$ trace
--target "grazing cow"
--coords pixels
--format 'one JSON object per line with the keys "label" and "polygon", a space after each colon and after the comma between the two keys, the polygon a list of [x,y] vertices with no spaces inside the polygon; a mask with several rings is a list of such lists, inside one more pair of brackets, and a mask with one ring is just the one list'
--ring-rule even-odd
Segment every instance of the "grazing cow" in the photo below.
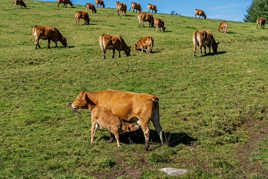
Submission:
{"label": "grazing cow", "polygon": [[226,21],[223,21],[219,24],[218,29],[219,32],[224,31],[225,34],[227,31],[228,25]]}
{"label": "grazing cow", "polygon": [[86,5],[85,6],[87,11],[91,10],[93,14],[94,13],[97,13],[96,9],[94,5],[90,3],[86,3]]}
{"label": "grazing cow", "polygon": [[31,41],[34,37],[35,47],[35,49],[40,48],[41,48],[39,42],[40,39],[47,40],[48,40],[48,48],[50,48],[50,43],[51,39],[55,44],[57,48],[57,41],[60,41],[64,47],[67,47],[67,42],[66,38],[62,36],[62,35],[57,28],[49,26],[39,25],[35,25],[32,29],[32,34]]}
{"label": "grazing cow", "polygon": [[101,5],[104,9],[105,7],[105,5],[103,0],[95,0],[97,7],[101,7]]}
{"label": "grazing cow", "polygon": [[163,31],[164,32],[165,32],[165,28],[166,30],[164,22],[162,19],[158,18],[154,18],[154,27]]}
{"label": "grazing cow", "polygon": [[202,56],[202,46],[205,50],[205,53],[204,53],[206,56],[206,47],[210,48],[209,49],[209,53],[211,53],[211,46],[214,52],[216,55],[219,42],[216,42],[211,32],[212,31],[206,30],[196,30],[193,34],[192,41],[193,39],[194,53],[194,57],[196,54],[196,48],[199,47],[200,51],[200,56]]}
{"label": "grazing cow", "polygon": [[152,12],[157,13],[157,10],[156,5],[148,3],[147,7],[149,12],[152,11],[150,12],[154,13]]}
{"label": "grazing cow", "polygon": [[154,95],[149,94],[145,93],[138,93],[130,92],[115,90],[102,90],[104,91],[88,92],[80,92],[76,98],[72,103],[73,109],[84,108],[90,108],[90,105],[96,105],[104,108],[109,111],[114,115],[126,121],[132,121],[133,119],[137,119],[140,126],[144,134],[145,140],[145,149],[148,150],[149,148],[149,131],[150,133],[149,124],[150,120],[152,121],[157,132],[163,145],[163,141],[162,130],[159,120],[159,107],[158,98]]}
{"label": "grazing cow", "polygon": [[139,125],[131,122],[126,122],[121,119],[110,111],[103,107],[94,105],[95,104],[89,104],[88,107],[91,112],[91,144],[93,143],[95,134],[98,127],[99,126],[107,129],[115,136],[117,143],[117,147],[120,147],[119,136],[119,134],[128,132],[132,132],[137,130],[140,128]]}
{"label": "grazing cow", "polygon": [[121,12],[123,14],[126,15],[126,13],[127,8],[126,4],[118,1],[116,1],[116,10],[119,16]]}
{"label": "grazing cow", "polygon": [[128,46],[127,45],[124,40],[120,35],[115,35],[101,34],[103,35],[99,36],[99,42],[101,50],[103,54],[103,57],[105,60],[106,56],[106,50],[108,49],[113,50],[113,53],[112,58],[114,58],[115,52],[116,49],[119,53],[119,58],[121,57],[120,52],[122,49],[125,52],[126,56],[130,56],[130,47]]}
{"label": "grazing cow", "polygon": [[259,25],[260,27],[260,28],[264,29],[264,26],[266,22],[266,18],[262,17],[258,17],[256,21],[256,27],[257,29]]}
{"label": "grazing cow", "polygon": [[154,27],[154,18],[152,14],[150,13],[144,12],[140,12],[138,16],[139,23],[141,26],[141,23],[143,27],[144,26],[144,22],[147,21],[148,21],[149,25],[149,27]]}
{"label": "grazing cow", "polygon": [[200,17],[198,18],[203,17],[205,19],[206,19],[206,15],[204,11],[200,9],[195,9],[194,11],[195,17],[198,16]]}
{"label": "grazing cow", "polygon": [[69,0],[57,0],[57,6],[59,9],[59,6],[62,2],[64,5],[62,6],[66,8],[68,3],[72,8],[73,6],[73,5],[71,1]]}
{"label": "grazing cow", "polygon": [[22,0],[15,0],[13,1],[15,8],[17,5],[22,6],[26,8],[27,7],[24,1]]}
{"label": "grazing cow", "polygon": [[154,41],[152,37],[151,36],[148,36],[140,38],[138,42],[134,45],[134,49],[137,50],[145,51],[144,50],[145,48],[147,53],[151,53],[152,52],[153,44],[154,46]]}
{"label": "grazing cow", "polygon": [[141,12],[141,7],[140,3],[136,2],[131,2],[131,8],[133,12]]}
{"label": "grazing cow", "polygon": [[85,24],[89,25],[90,21],[89,16],[87,12],[79,11],[75,11],[75,16],[74,14],[75,18],[75,23],[78,24],[79,24],[80,20],[80,19],[84,19],[85,23]]}

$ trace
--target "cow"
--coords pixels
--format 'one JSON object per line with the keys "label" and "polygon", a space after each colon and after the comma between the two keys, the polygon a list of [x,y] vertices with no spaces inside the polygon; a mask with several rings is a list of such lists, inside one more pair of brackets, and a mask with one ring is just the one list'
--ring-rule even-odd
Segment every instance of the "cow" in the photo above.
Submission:
{"label": "cow", "polygon": [[203,17],[205,19],[206,19],[206,15],[204,11],[200,9],[195,9],[194,11],[195,17],[198,16],[200,17],[198,18]]}
{"label": "cow", "polygon": [[149,126],[150,120],[152,121],[157,132],[160,138],[161,144],[163,144],[163,139],[162,130],[159,119],[159,105],[158,101],[159,101],[158,97],[154,95],[145,93],[137,93],[124,91],[114,90],[101,90],[103,91],[87,92],[80,92],[76,98],[71,105],[74,110],[76,110],[80,108],[84,109],[86,108],[90,108],[90,105],[95,105],[103,107],[114,115],[126,121],[132,121],[133,119],[137,119],[140,126],[144,134],[145,140],[145,149],[148,150],[149,148],[149,135],[150,131]]}
{"label": "cow", "polygon": [[97,13],[96,9],[94,5],[90,3],[86,3],[86,5],[85,6],[87,11],[91,10],[92,13]]}
{"label": "cow", "polygon": [[114,58],[115,52],[116,49],[119,53],[119,58],[121,57],[120,52],[122,49],[125,52],[126,56],[130,56],[130,52],[131,50],[129,46],[128,47],[124,40],[120,35],[116,35],[102,34],[103,35],[99,36],[99,43],[101,50],[103,54],[103,57],[105,60],[106,56],[106,50],[108,49],[113,50],[113,53],[112,58]]}
{"label": "cow", "polygon": [[141,12],[141,7],[140,3],[136,2],[131,2],[131,8],[133,12]]}
{"label": "cow", "polygon": [[260,28],[264,29],[265,24],[266,22],[266,18],[262,17],[258,17],[256,21],[256,28],[260,27]]}
{"label": "cow", "polygon": [[152,51],[152,50],[154,43],[154,39],[150,36],[145,36],[147,37],[143,37],[138,40],[136,44],[135,42],[134,48],[135,50],[139,50],[144,51],[144,49],[145,49],[147,53],[151,53]]}
{"label": "cow", "polygon": [[163,31],[164,33],[166,28],[163,20],[159,18],[154,18],[154,27]]}
{"label": "cow", "polygon": [[23,0],[14,0],[13,2],[15,7],[17,7],[17,5],[22,6],[26,8],[27,6]]}
{"label": "cow", "polygon": [[88,13],[83,11],[75,11],[75,16],[74,14],[75,18],[75,23],[78,24],[79,24],[80,20],[80,19],[84,19],[85,23],[85,24],[89,25],[90,21]]}
{"label": "cow", "polygon": [[73,6],[73,5],[71,1],[69,0],[57,0],[57,6],[59,9],[59,6],[62,2],[64,5],[62,6],[66,8],[68,3],[72,8]]}
{"label": "cow", "polygon": [[149,25],[149,27],[154,27],[154,18],[152,14],[150,13],[144,12],[140,12],[138,16],[139,24],[143,26],[144,28],[144,22],[147,21],[148,21]]}
{"label": "cow", "polygon": [[225,34],[227,31],[228,25],[226,21],[223,21],[219,24],[218,29],[219,32],[224,31]]}
{"label": "cow", "polygon": [[50,48],[50,43],[51,39],[55,44],[57,48],[57,41],[60,41],[64,47],[67,47],[67,42],[66,38],[62,36],[62,35],[57,28],[49,26],[39,25],[35,25],[32,29],[32,34],[31,41],[34,37],[35,47],[35,49],[40,48],[41,48],[39,42],[40,39],[47,40],[48,40],[48,48]]}
{"label": "cow", "polygon": [[122,14],[126,15],[126,12],[127,8],[126,4],[118,1],[116,1],[116,10],[119,16],[122,11]]}
{"label": "cow", "polygon": [[200,56],[204,55],[203,54],[202,51],[202,47],[204,48],[205,52],[204,54],[206,55],[206,47],[210,48],[209,49],[209,54],[211,51],[211,46],[215,55],[217,52],[219,42],[216,42],[211,32],[212,31],[206,30],[196,30],[193,34],[192,41],[193,39],[194,53],[194,57],[196,54],[196,48],[199,47],[200,51]]}
{"label": "cow", "polygon": [[103,0],[95,0],[97,7],[101,7],[101,5],[104,9],[105,7],[105,5]]}
{"label": "cow", "polygon": [[154,13],[152,12],[157,13],[157,10],[156,5],[148,3],[147,7],[149,12],[152,11],[150,12]]}

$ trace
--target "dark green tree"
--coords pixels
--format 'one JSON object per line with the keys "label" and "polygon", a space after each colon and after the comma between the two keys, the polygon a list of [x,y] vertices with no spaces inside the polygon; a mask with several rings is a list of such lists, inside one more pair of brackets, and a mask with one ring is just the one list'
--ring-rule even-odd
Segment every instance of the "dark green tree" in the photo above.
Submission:
{"label": "dark green tree", "polygon": [[268,0],[253,0],[253,1],[251,5],[247,11],[247,15],[245,17],[244,21],[247,22],[256,22],[257,17],[262,16],[262,17],[266,17],[268,20]]}

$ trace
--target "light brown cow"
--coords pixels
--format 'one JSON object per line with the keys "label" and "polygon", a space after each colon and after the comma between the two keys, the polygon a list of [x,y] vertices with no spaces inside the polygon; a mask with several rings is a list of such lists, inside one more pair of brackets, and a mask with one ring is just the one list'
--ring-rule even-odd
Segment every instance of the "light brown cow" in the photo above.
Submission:
{"label": "light brown cow", "polygon": [[225,34],[227,31],[228,25],[226,21],[223,21],[219,24],[218,29],[219,32],[224,31]]}
{"label": "light brown cow", "polygon": [[118,1],[116,1],[116,10],[119,16],[121,12],[123,15],[127,15],[126,14],[127,7],[126,4]]}
{"label": "light brown cow", "polygon": [[89,104],[88,107],[90,111],[91,109],[91,144],[93,143],[95,134],[98,127],[98,126],[108,129],[115,137],[117,142],[117,146],[120,147],[119,134],[128,132],[132,132],[137,130],[140,128],[138,124],[130,122],[126,122],[115,115],[110,111],[103,107]]}
{"label": "light brown cow", "polygon": [[83,11],[75,11],[75,16],[74,14],[75,18],[75,23],[78,24],[79,24],[80,20],[80,19],[84,19],[85,23],[85,24],[89,25],[90,21],[88,13]]}
{"label": "light brown cow", "polygon": [[39,42],[40,39],[47,40],[48,40],[48,48],[50,48],[50,41],[53,41],[57,48],[57,41],[60,41],[64,47],[67,47],[67,42],[66,38],[62,36],[62,35],[57,28],[49,26],[39,25],[35,25],[32,29],[32,34],[31,41],[34,38],[35,45],[35,49],[40,48],[41,48]]}
{"label": "light brown cow", "polygon": [[198,16],[200,17],[198,18],[203,17],[205,19],[206,19],[206,15],[204,11],[200,9],[195,9],[194,11],[195,17]]}
{"label": "light brown cow", "polygon": [[149,12],[152,11],[150,12],[154,13],[152,12],[157,13],[157,9],[156,5],[148,3],[147,7]]}
{"label": "light brown cow", "polygon": [[59,9],[59,6],[62,2],[64,5],[62,6],[66,8],[68,3],[72,8],[73,6],[73,5],[71,1],[69,0],[57,0],[57,6]]}
{"label": "light brown cow", "polygon": [[144,26],[144,22],[147,21],[148,21],[149,25],[149,27],[154,27],[154,18],[152,14],[147,12],[140,12],[138,16],[139,24],[143,26]]}
{"label": "light brown cow", "polygon": [[151,53],[152,52],[153,44],[154,46],[154,41],[152,37],[151,36],[148,36],[140,38],[138,42],[134,45],[134,49],[137,50],[145,51],[143,50],[145,49],[147,53]]}
{"label": "light brown cow", "polygon": [[141,12],[141,7],[140,3],[136,2],[131,2],[131,8],[133,11],[134,12]]}
{"label": "light brown cow", "polygon": [[97,7],[101,7],[101,5],[104,9],[105,7],[105,5],[103,0],[95,0]]}
{"label": "light brown cow", "polygon": [[20,6],[22,6],[26,8],[27,7],[24,1],[22,0],[13,0],[14,5],[15,7],[19,5]]}
{"label": "light brown cow", "polygon": [[212,31],[206,30],[196,30],[193,34],[192,41],[193,39],[194,53],[194,57],[196,54],[196,48],[199,47],[200,51],[200,56],[204,55],[203,54],[202,51],[202,47],[204,48],[205,52],[204,54],[206,55],[206,47],[210,48],[209,49],[209,53],[211,53],[211,46],[215,55],[217,52],[219,42],[216,42],[211,32]]}
{"label": "light brown cow", "polygon": [[154,27],[163,31],[164,33],[166,28],[163,20],[159,18],[154,18]]}
{"label": "light brown cow", "polygon": [[130,50],[131,50],[129,46],[128,47],[124,40],[120,35],[116,35],[102,34],[103,35],[99,36],[99,42],[101,50],[103,54],[103,57],[105,60],[106,56],[106,50],[108,49],[113,50],[113,53],[112,58],[114,58],[115,52],[116,49],[119,53],[119,58],[121,57],[120,52],[122,49],[125,52],[126,56],[130,56]]}
{"label": "light brown cow", "polygon": [[256,21],[256,28],[260,27],[260,28],[264,29],[265,24],[266,22],[266,18],[262,17],[258,17]]}
{"label": "light brown cow", "polygon": [[91,10],[92,13],[97,13],[96,9],[94,5],[90,3],[86,3],[86,5],[85,6],[87,11]]}
{"label": "light brown cow", "polygon": [[89,105],[96,105],[104,108],[109,111],[116,116],[126,121],[130,121],[137,118],[139,122],[138,122],[144,134],[145,140],[145,149],[148,150],[149,148],[149,131],[150,133],[149,125],[150,119],[153,123],[155,128],[159,135],[162,145],[163,143],[162,129],[159,120],[159,107],[158,98],[154,95],[149,94],[145,93],[138,93],[130,92],[115,90],[102,90],[104,91],[88,92],[80,92],[72,104],[73,109],[82,108],[89,108]]}

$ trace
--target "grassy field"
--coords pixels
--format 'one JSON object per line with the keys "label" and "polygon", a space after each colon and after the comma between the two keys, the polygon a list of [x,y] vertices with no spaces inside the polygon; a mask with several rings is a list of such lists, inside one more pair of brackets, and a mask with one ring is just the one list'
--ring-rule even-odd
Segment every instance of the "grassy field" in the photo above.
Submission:
{"label": "grassy field", "polygon": [[[143,28],[138,26],[137,14],[128,12],[126,17],[118,17],[114,9],[97,9],[98,13],[91,16],[91,25],[74,24],[74,10],[85,10],[81,5],[74,8],[57,8],[56,3],[38,2],[27,0],[28,8],[14,8],[10,0],[0,3],[0,123],[0,178],[91,178],[169,178],[164,174],[157,170],[162,167],[186,168],[190,171],[180,178],[268,178],[268,49],[268,29],[257,30],[254,23],[229,22],[229,33],[225,34],[217,32],[218,20],[203,20],[187,17],[155,14],[166,22],[167,32],[159,32],[147,27]],[[144,151],[144,140],[141,131],[121,136],[121,149],[116,148],[116,143],[111,144],[106,141],[110,133],[105,130],[98,130],[96,142],[93,146],[89,144],[90,114],[89,110],[81,110],[79,114],[66,107],[66,103],[71,102],[81,90],[92,91],[104,89],[114,89],[156,94],[160,100],[160,121],[165,133],[166,143],[161,147],[151,124],[151,152]],[[150,35],[155,39],[154,53],[148,54],[132,51],[129,58],[122,53],[122,58],[111,59],[112,53],[108,52],[107,59],[103,61],[97,38],[103,33],[120,34],[131,47],[140,37]],[[41,49],[35,50],[34,45],[30,40],[32,26],[38,24],[56,26],[67,39],[69,48],[47,48],[47,41],[41,41]],[[219,43],[219,54],[202,57],[193,57],[192,34],[197,29],[210,29]]]}

